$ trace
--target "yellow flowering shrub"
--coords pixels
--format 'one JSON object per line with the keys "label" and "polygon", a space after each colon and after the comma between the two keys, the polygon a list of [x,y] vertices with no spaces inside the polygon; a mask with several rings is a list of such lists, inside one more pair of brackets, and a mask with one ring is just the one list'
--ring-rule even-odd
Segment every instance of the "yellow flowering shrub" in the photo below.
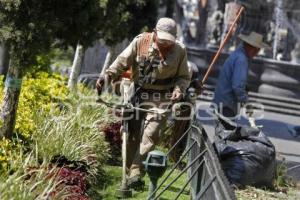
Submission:
{"label": "yellow flowering shrub", "polygon": [[[35,129],[35,125],[33,121],[34,114],[40,110],[50,111],[53,102],[63,101],[68,96],[68,90],[65,84],[66,82],[66,78],[64,78],[59,75],[51,75],[46,72],[39,72],[32,77],[29,76],[24,78],[22,86],[21,91],[17,113],[17,117],[16,122],[15,131],[20,134],[25,138],[29,138],[31,134]],[[0,81],[1,82],[0,86],[1,90],[0,96],[2,102],[3,99],[3,87],[4,89],[3,81]]]}
{"label": "yellow flowering shrub", "polygon": [[[58,102],[63,101],[67,98],[68,94],[68,90],[66,86],[66,78],[56,74],[49,74],[46,72],[39,72],[32,76],[28,76],[23,79],[23,82],[20,95],[16,121],[15,130],[22,138],[29,139],[32,134],[37,128],[34,122],[34,115],[41,110],[49,112],[54,103]],[[21,144],[16,142],[11,141],[3,138],[0,142],[0,170],[7,167],[6,166],[8,162],[13,159],[11,153],[11,149],[21,148]],[[3,75],[0,78],[0,97],[1,105],[3,100],[4,90]],[[0,121],[0,125],[2,125],[3,121]]]}
{"label": "yellow flowering shrub", "polygon": [[17,160],[19,155],[18,152],[21,152],[22,147],[21,143],[17,142],[18,141],[13,141],[6,139],[2,138],[1,140],[0,138],[0,174],[3,172],[7,171],[8,167],[9,169],[9,163],[14,161]]}

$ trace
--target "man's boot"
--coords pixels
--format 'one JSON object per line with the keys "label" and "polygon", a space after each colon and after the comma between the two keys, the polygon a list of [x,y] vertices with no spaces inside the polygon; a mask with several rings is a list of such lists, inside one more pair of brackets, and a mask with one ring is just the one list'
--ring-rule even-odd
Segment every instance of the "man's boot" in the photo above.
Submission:
{"label": "man's boot", "polygon": [[129,188],[132,189],[133,189],[137,191],[143,191],[145,186],[145,181],[143,181],[140,175],[135,175],[135,176],[128,178],[127,183]]}

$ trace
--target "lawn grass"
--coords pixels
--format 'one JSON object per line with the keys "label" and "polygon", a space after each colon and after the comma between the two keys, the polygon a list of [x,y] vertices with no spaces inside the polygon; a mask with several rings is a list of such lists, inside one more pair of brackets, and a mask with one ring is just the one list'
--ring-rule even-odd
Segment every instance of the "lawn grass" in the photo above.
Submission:
{"label": "lawn grass", "polygon": [[[288,188],[287,191],[280,192],[265,190],[257,188],[252,187],[248,187],[245,189],[235,191],[238,200],[299,200],[300,198],[299,186],[295,188]],[[105,166],[104,169],[107,175],[106,180],[108,181],[104,184],[104,188],[101,193],[102,199],[109,200],[116,199],[115,194],[116,190],[119,188],[121,181],[121,171],[122,171],[121,167],[111,166]],[[179,178],[171,188],[162,195],[161,200],[172,200],[176,198],[177,193],[185,183],[187,179],[186,178],[186,174]],[[148,176],[145,176],[146,187],[144,192],[139,192],[133,191],[133,197],[128,200],[138,200],[147,199],[149,180]],[[182,200],[190,200],[188,187],[184,192],[179,199]],[[171,176],[170,180],[173,180],[176,175],[180,172],[177,169],[174,174]],[[169,170],[167,170],[166,175]],[[161,177],[160,181],[163,179]]]}
{"label": "lawn grass", "polygon": [[[105,169],[107,176],[108,174],[107,181],[107,182],[104,187],[102,195],[103,199],[107,200],[111,200],[116,199],[115,194],[116,190],[120,187],[122,171],[121,167],[111,166],[107,166],[103,169]],[[163,200],[174,200],[177,194],[184,185],[186,183],[187,177],[186,179],[186,174],[184,174],[164,193],[160,199]],[[149,180],[148,176],[146,175],[144,179],[146,183],[145,189],[146,190],[142,192],[138,192],[134,191],[133,194],[133,198],[130,198],[130,200],[138,200],[147,199]],[[189,192],[188,187],[179,198],[181,200],[190,200]],[[180,172],[177,170],[175,170],[175,174],[174,172],[169,179],[170,181],[167,181],[167,184],[176,177]],[[164,176],[170,171],[168,170],[167,170]],[[161,178],[159,181],[163,180]],[[166,185],[165,183],[164,186]]]}

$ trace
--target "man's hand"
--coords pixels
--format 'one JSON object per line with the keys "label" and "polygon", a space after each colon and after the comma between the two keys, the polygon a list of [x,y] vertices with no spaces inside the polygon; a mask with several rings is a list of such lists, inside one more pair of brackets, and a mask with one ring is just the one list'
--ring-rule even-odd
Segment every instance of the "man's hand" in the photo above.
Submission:
{"label": "man's hand", "polygon": [[245,112],[248,117],[252,117],[254,112],[254,108],[252,104],[247,103],[246,105],[245,103],[245,110],[246,108]]}
{"label": "man's hand", "polygon": [[100,95],[101,95],[103,88],[105,84],[105,83],[109,83],[111,80],[110,76],[108,75],[103,75],[105,76],[100,75],[96,83],[96,88],[99,96]]}
{"label": "man's hand", "polygon": [[193,85],[196,90],[196,94],[199,95],[203,92],[204,88],[204,86],[200,80],[196,79],[193,83]]}
{"label": "man's hand", "polygon": [[182,99],[183,95],[183,94],[180,90],[176,89],[175,89],[172,94],[171,98],[169,99],[171,100],[175,102],[176,102]]}

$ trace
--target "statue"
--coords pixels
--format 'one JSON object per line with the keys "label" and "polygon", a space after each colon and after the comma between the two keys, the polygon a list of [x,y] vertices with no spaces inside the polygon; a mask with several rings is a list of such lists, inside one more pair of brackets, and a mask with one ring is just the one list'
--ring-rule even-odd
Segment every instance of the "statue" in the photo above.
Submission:
{"label": "statue", "polygon": [[297,42],[294,49],[292,50],[291,55],[292,63],[299,64],[300,64],[300,43],[298,42]]}
{"label": "statue", "polygon": [[223,17],[223,13],[220,11],[218,10],[214,12],[212,16],[209,20],[209,24],[210,24],[212,28],[211,29],[211,33],[209,37],[209,47],[218,47],[221,41],[222,37],[222,31]]}

